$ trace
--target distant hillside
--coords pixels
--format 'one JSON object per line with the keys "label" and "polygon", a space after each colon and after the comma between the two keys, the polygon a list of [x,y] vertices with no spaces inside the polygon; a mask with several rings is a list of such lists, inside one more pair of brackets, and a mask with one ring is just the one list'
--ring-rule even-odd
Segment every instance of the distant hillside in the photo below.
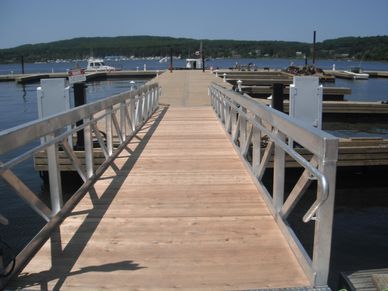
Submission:
{"label": "distant hillside", "polygon": [[320,56],[335,56],[348,55],[352,58],[368,60],[388,60],[388,36],[373,36],[371,37],[346,37],[328,40],[318,43],[317,48],[319,52]]}
{"label": "distant hillside", "polygon": [[[113,55],[142,57],[153,56],[168,56],[172,47],[174,55],[189,56],[199,49],[200,41],[195,39],[147,36],[123,36],[121,37],[95,37],[89,38],[85,37],[46,43],[24,45],[13,48],[0,50],[0,63],[11,63],[20,61],[20,56],[24,56],[25,62],[45,61],[59,59],[83,59],[89,57],[92,50],[94,56],[102,57]],[[244,58],[269,57],[295,57],[297,52],[301,55],[311,56],[311,44],[298,42],[274,41],[246,41],[224,40],[203,40],[203,46],[207,57],[240,57]],[[376,36],[374,37],[350,37],[327,40],[317,44],[317,56],[329,58],[342,57],[357,58],[367,60],[388,60],[388,36]]]}

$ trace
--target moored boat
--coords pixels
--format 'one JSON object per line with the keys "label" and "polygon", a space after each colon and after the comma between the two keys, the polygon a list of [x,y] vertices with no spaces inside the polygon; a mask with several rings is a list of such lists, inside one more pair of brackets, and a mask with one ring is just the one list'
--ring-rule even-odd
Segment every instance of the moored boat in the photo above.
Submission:
{"label": "moored boat", "polygon": [[365,73],[363,73],[362,69],[359,67],[351,67],[349,71],[343,71],[346,73],[353,76],[353,79],[367,79],[369,78],[369,74]]}
{"label": "moored boat", "polygon": [[112,66],[109,66],[105,64],[103,59],[93,58],[89,58],[88,61],[87,67],[85,71],[88,72],[113,71],[118,71],[121,70]]}

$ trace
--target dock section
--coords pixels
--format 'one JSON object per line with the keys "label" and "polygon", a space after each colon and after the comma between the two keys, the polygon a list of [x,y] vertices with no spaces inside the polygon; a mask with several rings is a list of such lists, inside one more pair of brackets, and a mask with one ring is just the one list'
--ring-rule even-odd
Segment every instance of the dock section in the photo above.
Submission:
{"label": "dock section", "polygon": [[[156,77],[164,71],[151,70],[145,71],[122,70],[124,71],[110,71],[90,72],[86,73],[86,80],[90,81],[98,79],[117,79],[121,78],[136,79],[150,79]],[[0,75],[0,82],[5,82],[14,81],[19,84],[36,83],[45,78],[68,78],[68,72],[57,72],[55,73],[45,73],[23,74],[16,74]]]}
{"label": "dock section", "polygon": [[176,289],[221,290],[240,290],[264,288],[303,287],[311,285],[308,280],[244,166],[224,132],[209,104],[207,86],[215,77],[209,73],[182,71],[164,74],[157,79],[162,88],[161,107],[145,127],[129,144],[69,216],[62,224],[59,231],[48,241],[17,278],[10,283],[9,289],[24,288],[31,290],[168,290]]}

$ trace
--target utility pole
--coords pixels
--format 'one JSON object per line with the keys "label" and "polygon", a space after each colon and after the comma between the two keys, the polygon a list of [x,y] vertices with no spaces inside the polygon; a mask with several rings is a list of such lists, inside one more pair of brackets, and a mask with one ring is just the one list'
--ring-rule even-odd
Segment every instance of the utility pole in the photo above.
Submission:
{"label": "utility pole", "polygon": [[24,67],[24,56],[21,56],[21,64],[22,74],[26,73],[25,72]]}
{"label": "utility pole", "polygon": [[170,53],[170,65],[169,67],[171,74],[173,70],[173,48],[171,48]]}
{"label": "utility pole", "polygon": [[202,71],[205,72],[205,58],[203,48],[203,44],[201,40],[200,47],[200,53],[202,61]]}
{"label": "utility pole", "polygon": [[315,65],[316,53],[316,31],[314,31],[313,34],[313,41],[312,56],[312,64]]}

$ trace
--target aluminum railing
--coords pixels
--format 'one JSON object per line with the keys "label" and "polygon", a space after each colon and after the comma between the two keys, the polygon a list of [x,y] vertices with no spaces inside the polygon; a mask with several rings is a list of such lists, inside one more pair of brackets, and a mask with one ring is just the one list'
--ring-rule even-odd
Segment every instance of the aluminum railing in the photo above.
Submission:
{"label": "aluminum railing", "polygon": [[[6,154],[40,139],[42,143],[6,161],[0,161],[0,175],[26,203],[48,222],[30,243],[16,256],[12,273],[5,278],[0,275],[0,289],[5,286],[10,277],[18,273],[49,237],[52,232],[71,211],[118,154],[127,144],[130,139],[137,133],[158,107],[160,91],[157,83],[143,86],[135,91],[129,91],[98,101],[75,108],[63,113],[8,129],[0,132],[0,155]],[[19,178],[13,173],[12,168],[41,150],[46,150],[48,161],[51,205],[51,209]],[[63,205],[62,198],[60,168],[58,156],[58,145],[63,149],[84,182],[78,191]],[[83,167],[74,152],[68,141],[77,132],[83,130],[84,134],[85,167]],[[98,141],[99,145],[105,157],[105,161],[94,171],[93,154],[94,148],[93,139]],[[97,125],[105,120],[104,124],[106,136],[104,140]],[[82,125],[75,125],[79,120],[84,120]],[[9,273],[6,267],[4,271]]]}
{"label": "aluminum railing", "polygon": [[[212,106],[251,175],[275,219],[314,288],[327,285],[330,257],[332,228],[335,192],[336,166],[338,154],[338,139],[327,133],[304,123],[258,102],[249,97],[226,89],[216,84],[212,84],[209,88]],[[305,193],[313,180],[317,180],[317,187],[316,200],[303,217],[304,223],[315,223],[312,259],[286,220],[300,199]],[[286,200],[284,194],[286,158],[286,153],[305,169]],[[262,180],[266,169],[270,166],[270,158],[273,157],[273,181],[272,194],[265,186]],[[296,151],[296,145],[308,150],[313,156],[309,161]],[[262,145],[264,140],[267,144],[264,153]]]}

